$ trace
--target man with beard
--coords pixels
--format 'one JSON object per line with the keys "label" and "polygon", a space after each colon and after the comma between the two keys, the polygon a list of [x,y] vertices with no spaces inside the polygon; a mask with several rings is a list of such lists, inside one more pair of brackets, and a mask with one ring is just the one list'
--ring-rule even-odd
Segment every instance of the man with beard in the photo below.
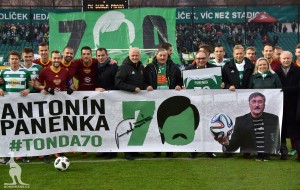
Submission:
{"label": "man with beard", "polygon": [[[54,95],[56,91],[57,92],[65,91],[67,89],[68,94],[72,94],[73,90],[70,90],[70,86],[67,86],[67,81],[70,81],[71,77],[69,73],[65,68],[60,66],[61,64],[61,55],[59,51],[55,50],[51,52],[52,64],[52,65],[43,69],[40,73],[38,77],[36,78],[35,87],[36,88],[42,91],[41,92],[41,93],[46,94],[50,94]],[[49,156],[50,155],[45,155],[42,160],[46,163],[50,163]]]}
{"label": "man with beard", "polygon": [[69,89],[66,86],[67,82],[71,77],[68,71],[64,68],[60,66],[61,64],[61,55],[59,51],[55,50],[51,52],[52,58],[52,65],[43,69],[40,73],[38,77],[36,78],[35,87],[39,89],[43,94],[47,94],[49,93],[53,95],[54,95],[55,92],[65,91],[65,89]]}
{"label": "man with beard", "polygon": [[95,91],[96,87],[97,73],[98,60],[94,58],[92,58],[92,51],[90,47],[89,46],[85,46],[81,48],[81,58],[73,61],[76,67],[77,67],[76,70],[75,77],[78,81],[78,86],[77,90],[80,91]]}
{"label": "man with beard", "polygon": [[62,56],[61,67],[67,68],[65,69],[68,70],[71,76],[74,76],[75,73],[77,68],[76,62],[73,61],[74,55],[74,49],[70,47],[68,47],[68,46],[64,48],[62,55],[63,57]]}

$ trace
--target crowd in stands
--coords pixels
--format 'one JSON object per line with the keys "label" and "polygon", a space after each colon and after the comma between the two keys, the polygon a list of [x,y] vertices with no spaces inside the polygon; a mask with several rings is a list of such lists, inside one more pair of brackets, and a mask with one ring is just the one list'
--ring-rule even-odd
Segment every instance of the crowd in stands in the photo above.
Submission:
{"label": "crowd in stands", "polygon": [[34,43],[34,45],[36,45],[42,42],[46,42],[47,44],[49,37],[49,25],[47,24],[38,24],[40,23],[34,24],[13,23],[6,22],[8,23],[6,23],[0,22],[0,40],[1,44],[5,45],[16,46],[20,45],[20,41],[25,41]]}
{"label": "crowd in stands", "polygon": [[[176,24],[176,31],[178,51],[184,53],[197,51],[198,46],[202,44],[207,44],[213,46],[220,44],[223,37],[230,46],[241,44],[247,46],[255,46],[255,41],[258,39],[264,44],[270,43],[274,45],[278,45],[279,37],[278,33],[286,33],[288,30],[287,25],[280,22],[276,23],[253,23],[250,22],[246,23],[211,23],[201,24],[197,23],[191,24]],[[294,21],[291,25],[291,31],[296,32],[297,25]],[[272,38],[267,34],[272,33]]]}

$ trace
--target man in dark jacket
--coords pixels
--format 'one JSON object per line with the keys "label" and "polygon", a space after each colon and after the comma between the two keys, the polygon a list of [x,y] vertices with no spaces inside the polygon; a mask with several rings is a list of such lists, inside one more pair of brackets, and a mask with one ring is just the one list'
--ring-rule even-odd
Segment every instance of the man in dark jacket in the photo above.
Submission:
{"label": "man in dark jacket", "polygon": [[145,81],[147,86],[147,90],[160,89],[172,89],[181,90],[183,83],[180,70],[179,69],[169,58],[168,60],[168,53],[166,49],[161,48],[158,51],[155,58],[152,63],[148,64],[145,69]]}
{"label": "man in dark jacket", "polygon": [[132,92],[140,92],[140,90],[144,90],[145,89],[144,80],[144,76],[143,71],[144,73],[144,67],[141,61],[140,60],[141,56],[140,51],[138,48],[131,48],[129,52],[129,56],[125,58],[122,64],[119,68],[116,75],[115,80],[115,84],[118,89],[127,91]]}
{"label": "man in dark jacket", "polygon": [[198,51],[196,55],[195,56],[195,64],[188,65],[185,69],[186,70],[201,69],[208,68],[217,67],[217,66],[208,62],[209,58],[206,52],[204,51]]}
{"label": "man in dark jacket", "polygon": [[109,90],[113,90],[117,89],[115,86],[115,77],[118,69],[118,65],[116,64],[111,64],[111,60],[108,55],[107,50],[104,48],[98,48],[96,51],[96,57],[98,61],[98,65],[97,69],[98,73],[97,77],[96,90],[97,91],[101,92]]}
{"label": "man in dark jacket", "polygon": [[[140,50],[137,48],[131,48],[129,52],[129,56],[125,58],[122,64],[119,68],[116,75],[115,80],[115,84],[118,89],[137,93],[145,89],[144,78],[144,67],[141,61],[140,62],[141,55]],[[126,152],[125,155],[125,159],[130,160],[134,160],[133,155],[139,155],[139,153]]]}
{"label": "man in dark jacket", "polygon": [[[216,65],[209,63],[208,64],[209,57],[209,53],[202,50],[199,50],[196,55],[195,58],[195,64],[192,64],[186,67],[185,70],[202,69],[208,68],[217,67]],[[206,152],[206,155],[211,158],[216,158],[216,155],[214,153],[210,152]],[[190,154],[189,152],[189,157],[192,158],[196,158],[197,154],[197,152],[191,152]]]}
{"label": "man in dark jacket", "polygon": [[[147,90],[150,91],[158,89],[158,90],[169,89],[181,90],[182,88],[183,83],[180,70],[173,62],[169,57],[168,54],[168,50],[162,48],[158,50],[156,55],[152,63],[148,64],[145,69],[145,82],[147,86]],[[153,153],[153,157],[158,157],[162,154],[159,152]],[[166,155],[168,157],[173,157],[173,152],[167,152]]]}
{"label": "man in dark jacket", "polygon": [[[110,90],[116,90],[115,83],[115,76],[117,72],[118,68],[118,66],[115,61],[116,60],[111,60],[108,55],[107,50],[104,48],[98,48],[96,51],[96,57],[98,61],[97,70],[97,76],[96,87],[95,91],[102,92]],[[102,153],[96,153],[96,157],[102,157],[110,159],[116,157],[118,153],[114,152],[106,152]],[[113,62],[112,64],[110,63]]]}
{"label": "man in dark jacket", "polygon": [[287,153],[286,138],[290,138],[295,140],[296,148],[299,159],[300,157],[300,132],[299,123],[296,122],[297,104],[298,88],[298,84],[300,80],[300,69],[292,64],[292,53],[288,51],[283,51],[280,56],[281,67],[276,71],[278,75],[283,87],[284,97],[283,118],[281,134],[281,159],[283,160],[287,159]]}
{"label": "man in dark jacket", "polygon": [[270,154],[276,154],[279,150],[279,133],[280,135],[279,126],[279,119],[276,115],[264,112],[266,99],[264,95],[258,92],[253,92],[249,97],[249,101],[250,113],[244,115],[236,118],[234,129],[231,139],[228,142],[228,139],[215,139],[223,145],[223,151],[228,152],[234,152],[240,148],[240,152],[245,153],[256,153],[256,160],[270,160]]}
{"label": "man in dark jacket", "polygon": [[222,69],[222,79],[224,83],[224,88],[234,91],[236,89],[247,89],[248,87],[249,81],[254,69],[254,65],[252,63],[248,58],[244,57],[245,56],[245,52],[243,46],[239,45],[236,45],[233,50],[233,54],[234,58],[230,62],[226,63]]}

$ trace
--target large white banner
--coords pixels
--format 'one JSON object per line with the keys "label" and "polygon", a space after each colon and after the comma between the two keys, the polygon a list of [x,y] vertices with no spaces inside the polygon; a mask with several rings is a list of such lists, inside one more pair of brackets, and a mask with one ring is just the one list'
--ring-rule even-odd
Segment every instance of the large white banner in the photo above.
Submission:
{"label": "large white banner", "polygon": [[214,137],[230,137],[237,117],[250,113],[248,97],[254,92],[261,92],[265,97],[265,107],[264,112],[276,115],[279,119],[280,129],[281,125],[283,102],[283,96],[279,89],[272,90],[237,90],[233,92],[226,90],[183,90],[179,91],[167,90],[133,93],[118,91],[100,92],[75,92],[71,95],[61,92],[54,95],[30,94],[26,97],[22,97],[18,94],[10,94],[0,98],[1,129],[0,134],[0,156],[8,156],[9,150],[14,150],[16,156],[29,156],[44,155],[68,151],[85,152],[165,152],[169,151],[176,152],[222,152],[222,145],[214,139]]}

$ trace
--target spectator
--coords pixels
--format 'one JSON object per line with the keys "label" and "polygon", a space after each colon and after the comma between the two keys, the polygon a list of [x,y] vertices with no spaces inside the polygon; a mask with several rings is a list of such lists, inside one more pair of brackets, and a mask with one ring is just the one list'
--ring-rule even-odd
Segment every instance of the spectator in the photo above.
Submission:
{"label": "spectator", "polygon": [[287,31],[287,26],[285,24],[283,27],[283,33],[286,33]]}
{"label": "spectator", "polygon": [[274,46],[278,43],[279,39],[279,37],[277,33],[276,32],[273,36],[273,46]]}
{"label": "spectator", "polygon": [[295,31],[297,27],[297,26],[295,22],[294,21],[291,25],[291,27],[294,34],[295,32]]}
{"label": "spectator", "polygon": [[278,30],[281,34],[282,28],[282,23],[279,23],[278,28]]}

